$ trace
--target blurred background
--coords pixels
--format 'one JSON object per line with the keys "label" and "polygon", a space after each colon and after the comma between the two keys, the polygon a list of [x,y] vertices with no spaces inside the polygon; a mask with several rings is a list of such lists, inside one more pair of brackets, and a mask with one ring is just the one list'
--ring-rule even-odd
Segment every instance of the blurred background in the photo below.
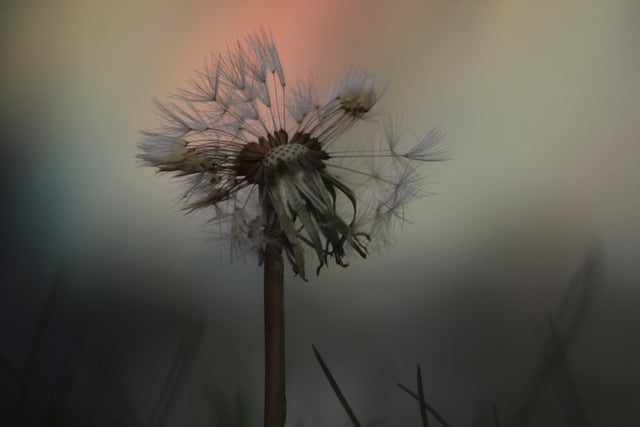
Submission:
{"label": "blurred background", "polygon": [[379,107],[401,115],[405,138],[415,141],[434,127],[444,130],[450,161],[428,167],[428,197],[413,204],[393,246],[368,260],[355,260],[347,270],[332,266],[307,283],[286,274],[288,426],[345,426],[349,422],[314,357],[310,343],[317,346],[361,421],[389,426],[420,425],[416,401],[397,387],[398,382],[416,391],[416,365],[421,364],[426,399],[453,426],[492,426],[495,406],[501,425],[562,426],[640,426],[640,266],[640,167],[640,4],[635,0],[510,1],[506,0],[338,1],[179,0],[140,1],[5,1],[0,16],[0,135],[3,153],[0,157],[0,425],[140,425],[195,426],[242,425],[231,415],[248,416],[247,426],[262,423],[262,274],[254,260],[230,262],[229,248],[216,243],[203,215],[183,215],[177,203],[181,186],[135,162],[140,130],[154,127],[153,100],[181,87],[212,50],[217,51],[263,25],[272,29],[289,81],[311,77],[324,89],[351,65],[374,71],[389,86]]}

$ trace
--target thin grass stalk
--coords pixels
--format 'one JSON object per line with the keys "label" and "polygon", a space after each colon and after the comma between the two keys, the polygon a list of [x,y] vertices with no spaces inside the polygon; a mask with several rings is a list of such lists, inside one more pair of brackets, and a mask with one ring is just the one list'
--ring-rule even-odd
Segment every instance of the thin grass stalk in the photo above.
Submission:
{"label": "thin grass stalk", "polygon": [[426,406],[422,406],[422,402],[426,401],[423,388],[422,381],[422,377],[420,365],[418,363],[417,370],[417,384],[418,394],[420,399],[420,403],[419,407],[420,411],[422,427],[429,427],[427,410]]}
{"label": "thin grass stalk", "polygon": [[48,293],[36,321],[35,328],[27,353],[20,377],[22,378],[21,387],[18,393],[18,400],[16,405],[18,418],[16,424],[18,426],[26,425],[27,406],[29,395],[29,388],[38,355],[46,333],[47,327],[50,323],[57,297],[63,284],[62,279],[63,268],[59,267],[54,279],[53,284]]}
{"label": "thin grass stalk", "polygon": [[421,400],[419,395],[415,393],[405,386],[398,383],[398,387],[418,401],[420,405],[424,407],[440,422],[443,427],[451,427],[438,412],[430,405],[424,400]]}
{"label": "thin grass stalk", "polygon": [[175,397],[180,385],[184,380],[188,371],[192,365],[203,337],[205,327],[205,323],[202,311],[200,311],[191,319],[186,329],[181,342],[171,364],[170,369],[148,420],[145,426],[152,427],[160,427],[165,425],[171,408],[175,401]]}
{"label": "thin grass stalk", "polygon": [[558,365],[561,361],[556,339],[553,334],[556,333],[559,340],[567,345],[583,325],[583,321],[592,300],[599,284],[599,273],[602,266],[603,260],[598,247],[593,245],[589,250],[585,260],[574,274],[564,295],[557,317],[564,327],[552,329],[541,358],[532,376],[531,384],[527,387],[527,392],[514,416],[509,419],[509,426],[519,426],[525,424],[539,407],[546,388],[553,379],[553,374],[558,372]]}
{"label": "thin grass stalk", "polygon": [[284,322],[284,263],[281,248],[274,244],[266,244],[264,258],[264,323],[265,345],[265,384],[264,427],[283,427],[285,423],[285,345]]}
{"label": "thin grass stalk", "polygon": [[95,380],[103,387],[112,403],[111,409],[106,409],[102,415],[103,420],[110,426],[138,426],[142,425],[132,405],[129,397],[119,378],[108,365],[89,342],[84,341],[82,349],[82,354],[87,364],[90,373]]}
{"label": "thin grass stalk", "polygon": [[357,418],[339,387],[326,363],[314,345],[312,343],[312,348],[317,359],[326,377],[338,399],[343,407],[347,413],[354,427],[362,427],[362,425]]}
{"label": "thin grass stalk", "polygon": [[559,335],[559,333],[551,314],[547,309],[547,315],[550,326],[552,339],[555,343],[555,353],[550,356],[550,363],[556,363],[557,374],[554,378],[554,384],[556,391],[560,393],[561,403],[563,407],[568,425],[572,426],[587,427],[591,425],[590,423],[573,378],[568,361],[565,347]]}

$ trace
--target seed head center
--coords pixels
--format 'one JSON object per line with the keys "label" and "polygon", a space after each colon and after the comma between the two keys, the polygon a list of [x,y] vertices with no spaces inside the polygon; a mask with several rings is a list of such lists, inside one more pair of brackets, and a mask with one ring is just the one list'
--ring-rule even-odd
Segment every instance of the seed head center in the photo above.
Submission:
{"label": "seed head center", "polygon": [[294,164],[303,158],[309,150],[309,148],[303,145],[296,143],[286,143],[273,148],[266,154],[262,160],[263,166],[269,168],[275,168],[281,164],[290,165]]}
{"label": "seed head center", "polygon": [[321,143],[316,138],[312,138],[309,134],[297,132],[290,138],[284,130],[280,130],[261,138],[256,142],[250,142],[243,146],[236,158],[233,167],[236,176],[245,177],[247,183],[254,184],[268,184],[275,174],[294,173],[300,170],[322,170],[325,166],[324,161],[331,157],[322,149]]}

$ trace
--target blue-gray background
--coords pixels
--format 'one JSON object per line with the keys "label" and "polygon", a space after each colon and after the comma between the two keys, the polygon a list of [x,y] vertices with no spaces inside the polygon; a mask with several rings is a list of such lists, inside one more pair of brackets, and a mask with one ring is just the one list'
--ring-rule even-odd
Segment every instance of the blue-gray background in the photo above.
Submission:
{"label": "blue-gray background", "polygon": [[[153,127],[152,99],[181,86],[210,50],[218,50],[263,24],[272,28],[289,79],[312,77],[325,86],[352,64],[374,71],[389,84],[381,106],[402,116],[406,138],[418,138],[435,126],[445,131],[450,161],[428,168],[430,197],[413,204],[392,248],[346,269],[331,268],[306,283],[287,276],[288,419],[311,426],[345,425],[346,419],[310,351],[311,341],[321,350],[355,409],[367,421],[389,415],[388,425],[418,425],[416,403],[395,386],[399,381],[415,389],[415,365],[422,365],[427,399],[455,425],[489,425],[494,402],[506,420],[525,402],[550,333],[546,309],[560,322],[579,311],[579,320],[564,339],[576,393],[565,393],[550,374],[529,414],[530,425],[570,425],[576,422],[575,407],[583,407],[593,425],[638,425],[640,397],[639,292],[640,142],[640,4],[636,1],[380,1],[178,1],[104,2],[63,0],[11,2],[3,6],[0,22],[1,237],[0,350],[19,369],[24,364],[39,397],[26,400],[27,424],[40,425],[42,405],[59,392],[55,385],[62,366],[74,367],[67,395],[75,397],[67,422],[92,423],[99,415],[104,387],[89,370],[84,348],[90,348],[115,373],[140,418],[150,413],[190,315],[202,306],[207,325],[199,351],[167,417],[168,425],[216,425],[202,389],[213,384],[230,395],[242,388],[258,424],[260,418],[262,369],[261,271],[254,261],[230,263],[227,248],[215,244],[202,216],[184,216],[176,203],[180,187],[134,161],[140,129]],[[566,289],[586,258],[590,260],[589,293],[583,311],[561,307]],[[5,365],[0,371],[6,418],[13,420],[19,388]],[[45,302],[57,276],[60,282],[51,304]],[[44,306],[47,312],[44,331],[36,326]],[[34,334],[41,338],[31,352]]]}

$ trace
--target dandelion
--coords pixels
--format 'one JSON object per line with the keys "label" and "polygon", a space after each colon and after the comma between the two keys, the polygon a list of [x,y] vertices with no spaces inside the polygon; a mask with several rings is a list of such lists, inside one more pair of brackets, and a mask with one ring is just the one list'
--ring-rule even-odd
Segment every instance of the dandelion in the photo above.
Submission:
{"label": "dandelion", "polygon": [[[365,143],[358,149],[333,148],[337,140],[349,129],[367,116],[380,97],[375,86],[375,75],[355,69],[349,70],[324,103],[313,99],[310,83],[298,84],[292,91],[287,85],[278,53],[269,32],[263,31],[258,35],[251,35],[226,54],[214,57],[194,78],[190,89],[174,95],[166,102],[157,102],[157,108],[163,119],[163,126],[155,131],[144,132],[140,158],[148,165],[189,178],[190,185],[185,195],[187,210],[213,208],[213,222],[217,222],[230,233],[233,247],[243,252],[254,252],[262,263],[266,245],[273,244],[284,250],[294,272],[306,278],[305,248],[310,248],[316,254],[319,270],[332,257],[338,265],[346,266],[346,251],[350,249],[366,258],[368,243],[379,231],[384,242],[387,236],[383,231],[392,218],[402,218],[402,208],[420,193],[419,176],[411,161],[438,160],[431,150],[443,137],[436,131],[405,152],[398,152],[399,130],[393,120],[386,122],[382,141]],[[362,198],[360,189],[367,193],[367,198]]]}
{"label": "dandelion", "polygon": [[[357,146],[340,147],[341,136],[360,122],[375,118],[370,112],[381,96],[374,74],[353,68],[349,69],[323,102],[315,98],[310,81],[290,86],[286,80],[279,55],[270,32],[264,29],[250,35],[222,54],[212,55],[203,69],[192,78],[190,87],[156,104],[163,121],[157,129],[143,133],[140,158],[145,164],[186,179],[185,208],[190,211],[210,209],[211,219],[230,240],[234,252],[255,254],[265,269],[265,328],[267,352],[267,384],[274,357],[281,364],[280,390],[266,390],[265,411],[269,405],[281,405],[284,400],[284,328],[282,298],[283,252],[295,274],[307,279],[307,254],[313,254],[317,261],[316,273],[331,260],[344,267],[350,254],[366,258],[372,244],[386,245],[393,224],[404,219],[404,207],[421,194],[420,163],[442,159],[434,150],[443,137],[440,132],[432,132],[412,148],[402,151],[398,119],[385,120],[381,137],[364,141]],[[270,354],[270,339],[276,339],[274,354]],[[275,393],[277,403],[267,402]],[[268,425],[282,425],[279,420]]]}

